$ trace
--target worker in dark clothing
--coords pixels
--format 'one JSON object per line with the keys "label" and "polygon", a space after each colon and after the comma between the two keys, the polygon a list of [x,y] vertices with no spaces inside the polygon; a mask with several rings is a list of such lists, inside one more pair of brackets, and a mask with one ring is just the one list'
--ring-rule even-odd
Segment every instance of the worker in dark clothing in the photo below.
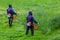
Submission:
{"label": "worker in dark clothing", "polygon": [[27,22],[26,31],[26,35],[28,35],[29,29],[31,30],[31,34],[33,37],[34,33],[34,27],[33,23],[34,21],[37,25],[39,23],[36,21],[35,20],[33,16],[32,17],[32,13],[31,10],[28,14],[28,16],[26,18]]}
{"label": "worker in dark clothing", "polygon": [[11,28],[13,20],[13,16],[14,14],[17,15],[12,8],[12,4],[11,6],[10,4],[7,10],[7,13],[9,21],[9,25]]}

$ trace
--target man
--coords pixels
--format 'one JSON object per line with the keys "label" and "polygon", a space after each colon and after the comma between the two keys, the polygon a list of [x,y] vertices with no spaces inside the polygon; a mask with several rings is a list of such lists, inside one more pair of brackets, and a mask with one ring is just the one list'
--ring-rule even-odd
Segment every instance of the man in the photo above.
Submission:
{"label": "man", "polygon": [[12,4],[11,6],[10,4],[7,10],[7,13],[9,21],[9,25],[11,28],[12,25],[13,17],[14,13],[16,16],[16,14],[12,8]]}
{"label": "man", "polygon": [[32,15],[32,12],[30,11],[26,19],[27,21],[26,33],[27,36],[30,28],[31,32],[32,37],[34,34],[34,27],[33,23],[34,21],[37,25],[39,23],[37,22],[36,22]]}

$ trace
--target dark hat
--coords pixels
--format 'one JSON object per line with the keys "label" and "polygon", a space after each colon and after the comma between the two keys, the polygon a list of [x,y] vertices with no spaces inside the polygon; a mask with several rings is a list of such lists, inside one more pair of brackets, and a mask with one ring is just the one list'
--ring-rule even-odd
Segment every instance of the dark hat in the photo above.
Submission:
{"label": "dark hat", "polygon": [[9,4],[9,8],[12,8],[12,6],[13,5]]}
{"label": "dark hat", "polygon": [[32,15],[32,11],[29,11],[29,15]]}

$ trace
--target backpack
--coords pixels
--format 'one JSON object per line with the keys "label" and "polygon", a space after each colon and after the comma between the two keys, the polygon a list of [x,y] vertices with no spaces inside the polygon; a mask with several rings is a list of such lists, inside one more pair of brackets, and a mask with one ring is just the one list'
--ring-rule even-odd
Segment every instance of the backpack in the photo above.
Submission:
{"label": "backpack", "polygon": [[31,26],[32,25],[30,21],[29,23],[28,21],[27,26]]}
{"label": "backpack", "polygon": [[8,17],[11,17],[11,14],[9,12]]}

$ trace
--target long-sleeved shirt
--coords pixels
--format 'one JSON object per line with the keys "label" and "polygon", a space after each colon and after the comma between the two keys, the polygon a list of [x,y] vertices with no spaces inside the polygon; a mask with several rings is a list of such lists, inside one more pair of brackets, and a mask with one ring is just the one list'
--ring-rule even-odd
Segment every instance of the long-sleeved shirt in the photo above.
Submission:
{"label": "long-sleeved shirt", "polygon": [[12,8],[8,8],[7,10],[7,14],[11,14],[12,17],[15,13],[16,16],[16,14]]}
{"label": "long-sleeved shirt", "polygon": [[34,17],[30,15],[26,17],[27,23],[30,22],[31,22],[32,26],[34,21],[37,25],[38,22],[33,18]]}

